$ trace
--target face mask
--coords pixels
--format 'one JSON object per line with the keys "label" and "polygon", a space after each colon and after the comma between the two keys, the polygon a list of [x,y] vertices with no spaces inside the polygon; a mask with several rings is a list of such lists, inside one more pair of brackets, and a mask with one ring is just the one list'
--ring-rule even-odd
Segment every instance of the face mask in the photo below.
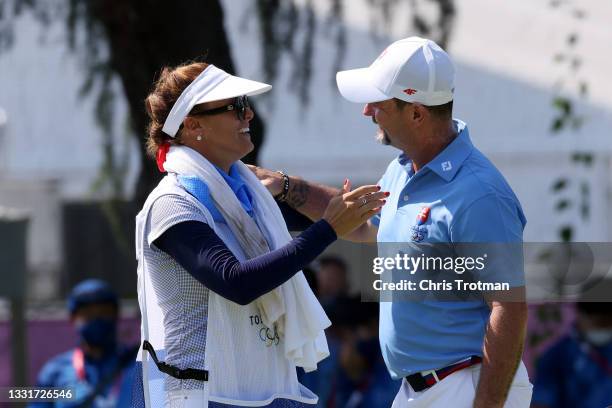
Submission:
{"label": "face mask", "polygon": [[91,346],[98,347],[107,350],[114,348],[116,341],[116,322],[113,320],[101,318],[88,320],[77,329],[81,338],[81,339]]}
{"label": "face mask", "polygon": [[600,347],[609,344],[612,340],[612,329],[594,329],[585,331],[584,336],[587,341],[592,344]]}

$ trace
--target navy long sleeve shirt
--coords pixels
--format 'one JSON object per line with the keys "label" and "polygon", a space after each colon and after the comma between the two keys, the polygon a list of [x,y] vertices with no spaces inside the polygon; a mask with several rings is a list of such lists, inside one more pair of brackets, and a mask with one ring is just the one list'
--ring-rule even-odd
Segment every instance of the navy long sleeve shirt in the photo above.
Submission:
{"label": "navy long sleeve shirt", "polygon": [[[316,258],[329,245],[337,239],[336,233],[326,220],[321,220],[314,223],[285,246],[243,262],[239,261],[208,224],[196,221],[185,221],[172,226],[153,242],[157,247],[172,257],[196,279],[212,291],[238,304],[245,305],[282,284]],[[308,224],[302,220],[296,223],[302,226]]]}

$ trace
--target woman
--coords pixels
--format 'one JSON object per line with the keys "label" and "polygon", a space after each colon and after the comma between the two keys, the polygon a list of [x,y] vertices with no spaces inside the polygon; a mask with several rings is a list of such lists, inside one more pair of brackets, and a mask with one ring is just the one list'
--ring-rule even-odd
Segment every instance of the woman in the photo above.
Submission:
{"label": "woman", "polygon": [[316,396],[297,382],[295,365],[311,371],[328,353],[323,329],[330,324],[300,271],[338,237],[345,236],[381,209],[385,196],[377,186],[365,186],[350,192],[346,182],[342,192],[331,201],[323,217],[293,240],[289,234],[278,207],[268,192],[240,160],[253,149],[248,124],[254,116],[246,97],[269,91],[270,85],[232,76],[212,65],[194,63],[164,70],[145,103],[150,120],[148,134],[148,152],[155,157],[159,168],[169,173],[151,193],[137,219],[136,242],[139,265],[139,300],[142,316],[144,396],[148,407],[169,406],[191,407],[272,406],[309,406],[316,403]]}

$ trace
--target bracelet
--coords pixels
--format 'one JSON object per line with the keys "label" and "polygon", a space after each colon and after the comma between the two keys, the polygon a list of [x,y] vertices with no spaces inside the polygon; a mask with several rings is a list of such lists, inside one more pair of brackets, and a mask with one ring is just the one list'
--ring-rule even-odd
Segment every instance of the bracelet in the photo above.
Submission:
{"label": "bracelet", "polygon": [[289,191],[289,176],[287,175],[283,172],[279,170],[280,171],[277,171],[282,177],[283,186],[282,191],[278,195],[274,196],[275,200],[279,201],[280,202],[285,202],[287,198]]}

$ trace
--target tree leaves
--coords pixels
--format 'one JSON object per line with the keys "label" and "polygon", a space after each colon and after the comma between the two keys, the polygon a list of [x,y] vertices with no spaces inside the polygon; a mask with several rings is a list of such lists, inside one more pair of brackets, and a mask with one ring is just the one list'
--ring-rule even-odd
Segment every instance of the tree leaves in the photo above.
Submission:
{"label": "tree leaves", "polygon": [[571,242],[573,238],[573,227],[568,225],[564,225],[566,226],[562,226],[559,230],[559,237],[561,238],[562,242]]}
{"label": "tree leaves", "polygon": [[568,185],[568,180],[565,178],[559,178],[553,183],[552,188],[553,192],[557,193],[565,189]]}
{"label": "tree leaves", "polygon": [[572,162],[579,164],[583,164],[586,167],[591,167],[593,163],[594,159],[594,157],[592,153],[588,152],[575,152],[570,155]]}
{"label": "tree leaves", "polygon": [[[194,58],[209,48],[209,61],[231,72],[233,67],[223,24],[223,14],[220,0],[198,0],[182,1],[171,7],[161,0],[142,2],[135,0],[0,0],[0,51],[13,45],[13,33],[11,13],[18,14],[26,10],[30,10],[43,25],[62,20],[67,29],[67,42],[84,68],[85,78],[79,91],[81,95],[96,98],[96,120],[107,137],[112,138],[112,134],[106,134],[113,120],[113,111],[109,108],[113,94],[108,87],[114,79],[119,79],[128,102],[134,137],[143,145],[142,131],[146,126],[146,116],[142,108],[142,101],[154,78],[154,73],[164,65],[172,65]],[[290,85],[304,107],[310,102],[310,86],[316,49],[317,20],[312,0],[298,3],[294,0],[251,0],[256,13],[249,13],[258,20],[262,47],[262,62],[265,80],[272,82],[279,76],[279,68],[283,55],[289,55],[292,71]],[[418,25],[416,32],[429,30],[433,39],[444,47],[451,33],[455,16],[455,0],[416,0],[409,3]],[[329,86],[335,86],[335,72],[341,69],[348,44],[343,10],[350,4],[348,0],[330,0],[330,8],[327,29],[335,29],[335,35],[329,36],[337,47]],[[142,201],[158,177],[155,167],[143,158],[135,201]],[[373,0],[369,2],[372,11],[379,11],[386,20],[392,19],[399,0]],[[429,21],[417,6],[426,1],[437,7],[436,19]],[[263,128],[257,117],[252,123],[251,129]],[[254,143],[259,146],[262,138],[254,131]],[[257,149],[247,160],[251,162],[256,159]]]}

